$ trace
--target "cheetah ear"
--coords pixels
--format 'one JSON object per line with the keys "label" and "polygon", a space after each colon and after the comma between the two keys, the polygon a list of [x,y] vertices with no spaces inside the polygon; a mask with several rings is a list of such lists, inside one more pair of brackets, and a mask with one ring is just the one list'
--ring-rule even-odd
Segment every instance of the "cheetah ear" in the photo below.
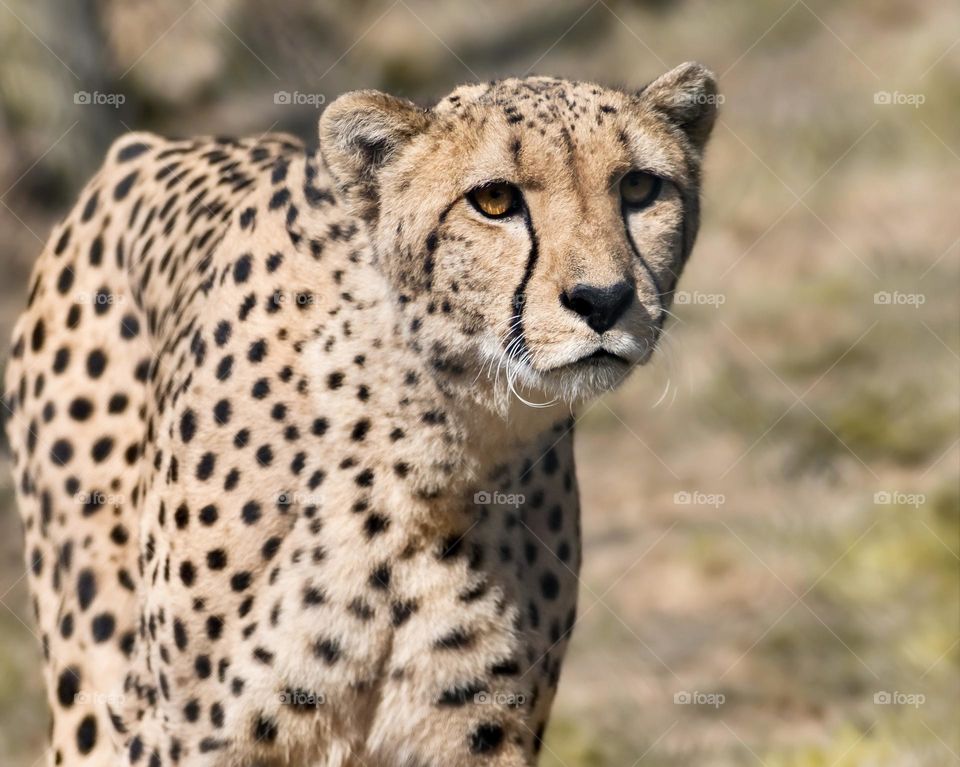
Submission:
{"label": "cheetah ear", "polygon": [[696,62],[687,62],[666,73],[642,89],[637,98],[640,104],[658,112],[687,135],[697,151],[702,152],[716,119],[718,106],[724,98],[719,95],[715,77],[711,71]]}
{"label": "cheetah ear", "polygon": [[378,213],[378,177],[380,172],[409,141],[424,130],[429,125],[429,113],[411,102],[372,90],[364,90],[345,94],[334,101],[322,114],[319,127],[321,152],[341,195],[356,214],[370,221],[375,220]]}

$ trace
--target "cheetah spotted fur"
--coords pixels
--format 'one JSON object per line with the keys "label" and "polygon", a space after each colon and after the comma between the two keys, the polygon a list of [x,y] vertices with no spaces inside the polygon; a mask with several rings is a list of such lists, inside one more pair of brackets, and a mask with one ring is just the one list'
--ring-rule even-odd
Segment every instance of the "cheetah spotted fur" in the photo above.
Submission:
{"label": "cheetah spotted fur", "polygon": [[[387,767],[535,765],[575,614],[580,542],[571,414],[650,357],[697,230],[701,156],[715,117],[716,83],[702,66],[686,63],[635,93],[540,77],[463,86],[428,109],[370,90],[341,96],[321,117],[318,151],[286,135],[170,141],[142,132],[121,137],[40,256],[15,333],[4,394],[36,624],[42,641],[52,725],[50,764],[85,767],[125,765]],[[642,206],[624,196],[624,178],[654,190]]]}

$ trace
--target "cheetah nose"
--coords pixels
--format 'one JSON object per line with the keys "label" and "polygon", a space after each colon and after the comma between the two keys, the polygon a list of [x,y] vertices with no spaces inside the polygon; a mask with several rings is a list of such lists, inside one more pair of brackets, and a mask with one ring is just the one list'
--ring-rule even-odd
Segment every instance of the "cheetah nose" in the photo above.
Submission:
{"label": "cheetah nose", "polygon": [[634,286],[625,280],[608,286],[600,286],[584,284],[578,284],[568,291],[564,291],[560,297],[561,304],[581,317],[596,333],[602,333],[612,327],[630,306],[635,296]]}

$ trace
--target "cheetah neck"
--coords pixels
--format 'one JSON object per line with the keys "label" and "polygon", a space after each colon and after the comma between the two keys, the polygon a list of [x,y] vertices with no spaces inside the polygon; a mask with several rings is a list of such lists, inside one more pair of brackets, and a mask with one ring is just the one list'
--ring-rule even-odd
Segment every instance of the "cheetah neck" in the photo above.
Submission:
{"label": "cheetah neck", "polygon": [[[436,376],[434,362],[411,346],[401,331],[396,308],[390,300],[383,279],[370,267],[356,268],[356,300],[347,316],[338,318],[341,326],[349,322],[350,336],[340,335],[332,346],[326,333],[317,334],[304,350],[309,367],[316,371],[313,398],[318,413],[335,413],[348,424],[362,422],[371,411],[377,414],[362,448],[375,475],[394,476],[398,465],[413,467],[409,481],[405,483],[410,507],[429,508],[431,514],[446,506],[462,507],[463,498],[471,497],[477,485],[526,452],[552,428],[567,424],[572,414],[563,406],[535,409],[515,398],[505,402],[488,378],[471,371],[457,379]],[[328,385],[330,370],[343,371],[343,383],[333,390]],[[359,446],[347,444],[341,460],[350,461]],[[368,401],[357,401],[357,385],[369,393]],[[357,359],[364,361],[358,370]]]}

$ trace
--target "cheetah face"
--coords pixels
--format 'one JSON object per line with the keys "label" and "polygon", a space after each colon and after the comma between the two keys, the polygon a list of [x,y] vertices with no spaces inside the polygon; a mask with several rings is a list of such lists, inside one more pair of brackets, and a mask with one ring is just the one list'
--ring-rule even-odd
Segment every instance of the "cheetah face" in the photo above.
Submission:
{"label": "cheetah face", "polygon": [[669,310],[671,298],[698,228],[699,161],[715,118],[716,88],[712,75],[697,64],[685,64],[634,94],[594,86],[540,77],[461,87],[427,111],[377,92],[359,92],[339,98],[321,119],[321,148],[343,198],[366,221],[378,262],[394,293],[410,344],[430,357],[436,371],[476,372],[520,389],[575,403],[616,386],[632,368],[650,359]]}

